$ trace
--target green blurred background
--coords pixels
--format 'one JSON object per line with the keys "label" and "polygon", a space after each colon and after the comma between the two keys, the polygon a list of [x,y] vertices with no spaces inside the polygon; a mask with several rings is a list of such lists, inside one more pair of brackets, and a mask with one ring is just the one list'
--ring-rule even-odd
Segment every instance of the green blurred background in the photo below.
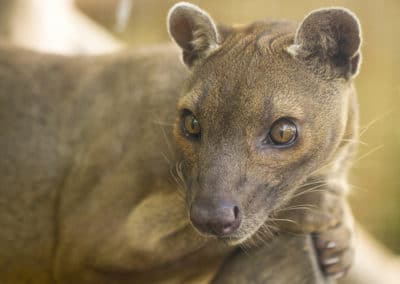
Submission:
{"label": "green blurred background", "polygon": [[[400,75],[400,0],[354,0],[350,1],[306,0],[299,1],[279,0],[255,0],[251,1],[235,0],[204,0],[200,1],[190,1],[209,12],[216,21],[227,24],[249,23],[260,18],[300,20],[311,10],[330,6],[344,6],[355,12],[360,19],[363,30],[363,62],[361,72],[356,81],[360,101],[362,134],[358,157],[355,162],[351,177],[353,187],[350,198],[356,218],[371,232],[393,250],[400,254]],[[122,3],[115,0],[77,0],[79,8],[119,38],[127,42],[132,46],[139,46],[169,41],[166,29],[166,15],[169,8],[178,1],[144,0],[127,1],[132,5],[126,27],[121,29],[117,24],[117,7]]]}

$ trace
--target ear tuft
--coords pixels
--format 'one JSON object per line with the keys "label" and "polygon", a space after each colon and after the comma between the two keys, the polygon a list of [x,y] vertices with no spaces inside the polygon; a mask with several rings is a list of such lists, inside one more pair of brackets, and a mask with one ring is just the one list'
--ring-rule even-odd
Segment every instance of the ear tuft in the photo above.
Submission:
{"label": "ear tuft", "polygon": [[296,57],[305,60],[309,63],[313,64],[320,69],[323,68],[325,73],[328,72],[334,76],[342,76],[348,78],[356,75],[360,62],[361,28],[357,17],[349,10],[342,8],[331,8],[327,9],[317,10],[310,13],[303,21],[297,31],[293,45],[288,47],[287,51]]}
{"label": "ear tuft", "polygon": [[181,2],[174,5],[170,10],[168,14],[167,21],[168,31],[171,37],[183,51],[183,59],[186,65],[190,67],[198,60],[206,57],[214,50],[218,47],[219,39],[218,32],[213,20],[207,13],[191,3]]}

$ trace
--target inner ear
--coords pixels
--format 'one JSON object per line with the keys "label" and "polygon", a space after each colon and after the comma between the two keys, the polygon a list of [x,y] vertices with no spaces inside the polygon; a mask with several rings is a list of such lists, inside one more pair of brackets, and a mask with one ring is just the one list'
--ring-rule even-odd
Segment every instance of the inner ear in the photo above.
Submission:
{"label": "inner ear", "polygon": [[[169,30],[171,36],[175,41],[182,49],[187,50],[191,49],[191,43],[194,37],[193,30],[195,29],[193,21],[189,17],[189,16],[183,13],[182,15],[171,14],[169,18]],[[175,13],[179,13],[176,10]]]}
{"label": "inner ear", "polygon": [[295,36],[294,43],[288,50],[297,57],[321,65],[318,67],[327,69],[337,75],[346,77],[353,76],[357,73],[360,60],[361,30],[359,22],[356,16],[348,10],[343,8],[333,8],[314,11],[305,18],[299,27]]}
{"label": "inner ear", "polygon": [[197,59],[202,59],[208,56],[213,49],[217,48],[219,39],[217,29],[215,23],[209,15],[198,7],[189,3],[182,2],[173,6],[170,10],[168,16],[168,31],[171,37],[183,51],[183,57],[184,61],[188,66],[192,66]]}

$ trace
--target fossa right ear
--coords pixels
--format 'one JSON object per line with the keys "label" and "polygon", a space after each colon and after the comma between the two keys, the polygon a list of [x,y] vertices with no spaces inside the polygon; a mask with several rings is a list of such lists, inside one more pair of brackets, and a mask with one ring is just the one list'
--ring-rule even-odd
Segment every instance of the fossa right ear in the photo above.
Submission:
{"label": "fossa right ear", "polygon": [[358,18],[350,11],[344,8],[330,8],[313,11],[307,16],[300,25],[295,35],[294,44],[287,49],[294,57],[304,61],[313,68],[316,72],[329,77],[344,77],[347,79],[355,76],[358,72],[361,59],[360,49],[361,43],[361,29]]}
{"label": "fossa right ear", "polygon": [[188,67],[192,67],[197,61],[205,58],[214,50],[218,47],[219,37],[218,31],[212,18],[204,11],[198,7],[192,4],[184,2],[181,2],[174,5],[169,11],[167,20],[168,30],[171,37],[183,51],[183,61]]}

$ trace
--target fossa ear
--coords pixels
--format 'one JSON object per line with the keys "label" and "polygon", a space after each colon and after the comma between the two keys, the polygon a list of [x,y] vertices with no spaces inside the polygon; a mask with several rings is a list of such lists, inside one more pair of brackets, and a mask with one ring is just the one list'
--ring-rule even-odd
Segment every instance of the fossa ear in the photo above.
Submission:
{"label": "fossa ear", "polygon": [[329,77],[343,77],[347,79],[357,76],[361,60],[360,48],[362,39],[361,34],[361,29],[358,18],[349,10],[342,8],[330,8],[313,11],[306,17],[300,25],[296,33],[293,45],[289,46],[287,50],[295,57],[304,61],[313,68],[316,72]]}
{"label": "fossa ear", "polygon": [[183,61],[188,67],[192,67],[197,61],[205,58],[214,50],[218,47],[219,37],[217,28],[212,18],[204,11],[198,7],[192,4],[184,2],[181,2],[174,5],[169,11],[167,21],[168,31],[171,37],[183,51]]}

